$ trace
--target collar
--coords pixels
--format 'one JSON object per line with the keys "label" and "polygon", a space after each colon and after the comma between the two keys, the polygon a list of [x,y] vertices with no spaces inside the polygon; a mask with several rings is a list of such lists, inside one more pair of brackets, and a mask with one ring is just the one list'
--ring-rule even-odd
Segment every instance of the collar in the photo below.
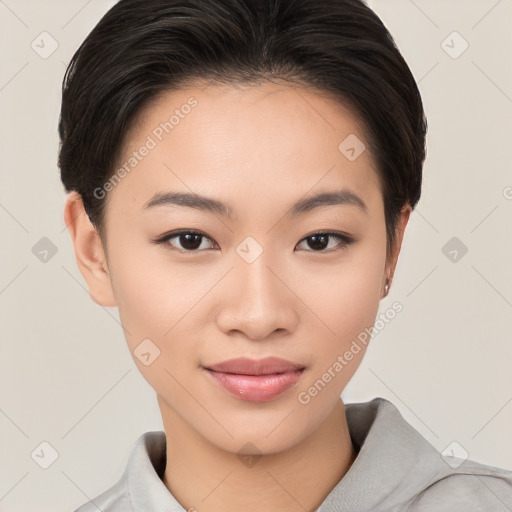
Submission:
{"label": "collar", "polygon": [[[431,482],[449,473],[449,468],[440,455],[413,427],[406,422],[393,404],[382,398],[376,398],[369,402],[349,404],[344,404],[348,426],[353,443],[358,451],[358,455],[348,472],[332,490],[318,509],[318,512],[333,512],[344,510],[359,512],[378,509],[387,510],[386,504],[392,505],[412,499]],[[186,512],[169,491],[162,481],[166,465],[166,437],[164,431],[151,431],[143,434],[138,438],[130,456],[123,478],[126,483],[134,512],[144,512],[148,510],[158,510],[164,512]]]}

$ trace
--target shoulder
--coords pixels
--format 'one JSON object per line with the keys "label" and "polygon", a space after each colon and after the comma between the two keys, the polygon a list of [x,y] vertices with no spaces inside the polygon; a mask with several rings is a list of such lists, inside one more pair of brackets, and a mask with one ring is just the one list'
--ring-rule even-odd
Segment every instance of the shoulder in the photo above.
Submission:
{"label": "shoulder", "polygon": [[99,512],[132,512],[136,510],[156,510],[164,503],[168,506],[167,510],[180,510],[179,506],[163,483],[161,477],[165,469],[166,459],[166,437],[164,431],[148,431],[138,437],[134,444],[125,469],[118,481],[109,488],[74,511],[75,512]]}
{"label": "shoulder", "polygon": [[512,472],[504,469],[489,466],[472,461],[465,461],[458,469],[450,471],[436,478],[417,494],[412,505],[408,510],[412,512],[425,512],[434,510],[439,512],[463,510],[467,512],[477,511],[494,512],[510,512],[512,508]]}
{"label": "shoulder", "polygon": [[124,479],[120,479],[117,483],[107,490],[82,505],[73,512],[96,512],[100,510],[103,512],[128,512],[132,511],[132,508],[127,489],[125,484]]}
{"label": "shoulder", "polygon": [[[442,454],[405,420],[393,403],[378,397],[367,403],[347,404],[347,419],[353,442],[360,451],[352,467],[342,480],[337,498],[343,503],[343,494],[357,493],[358,499],[364,506],[359,509],[393,512],[502,512],[512,512],[512,471],[491,466],[467,459],[460,459]],[[368,482],[371,482],[373,493],[368,491]]]}

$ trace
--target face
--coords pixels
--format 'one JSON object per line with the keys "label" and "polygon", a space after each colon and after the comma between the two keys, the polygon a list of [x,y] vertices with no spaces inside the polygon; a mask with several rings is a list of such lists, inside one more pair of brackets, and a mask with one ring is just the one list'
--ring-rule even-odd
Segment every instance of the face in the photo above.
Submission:
{"label": "face", "polygon": [[[107,184],[106,234],[108,261],[108,279],[134,360],[147,382],[155,389],[166,427],[193,430],[212,445],[234,452],[250,442],[265,454],[293,447],[315,431],[331,415],[342,391],[358,367],[366,348],[361,342],[355,351],[353,341],[374,323],[387,270],[385,217],[379,177],[362,128],[350,111],[320,93],[286,85],[262,84],[253,87],[213,86],[168,92],[147,108],[127,137],[119,168],[126,163],[125,172],[118,172],[119,181]],[[342,355],[351,350],[351,359]]]}

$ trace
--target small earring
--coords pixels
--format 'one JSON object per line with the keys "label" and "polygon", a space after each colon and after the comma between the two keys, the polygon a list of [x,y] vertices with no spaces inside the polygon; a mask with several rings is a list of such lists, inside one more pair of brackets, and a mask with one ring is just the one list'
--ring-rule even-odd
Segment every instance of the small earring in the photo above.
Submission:
{"label": "small earring", "polygon": [[384,297],[388,296],[390,284],[389,282],[389,278],[386,278],[386,282],[384,288]]}

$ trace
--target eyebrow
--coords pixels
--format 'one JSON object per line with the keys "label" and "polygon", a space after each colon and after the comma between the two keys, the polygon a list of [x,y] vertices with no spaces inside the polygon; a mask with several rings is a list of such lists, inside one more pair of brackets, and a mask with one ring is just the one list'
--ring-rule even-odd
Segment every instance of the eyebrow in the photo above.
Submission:
{"label": "eyebrow", "polygon": [[[144,204],[143,209],[159,206],[182,206],[204,211],[223,216],[231,220],[235,218],[234,212],[229,205],[215,199],[188,192],[161,192],[155,194],[151,199]],[[342,189],[338,191],[321,192],[315,195],[302,199],[295,203],[285,215],[298,216],[325,206],[350,205],[356,206],[366,214],[368,210],[366,204],[358,195],[346,189]]]}

